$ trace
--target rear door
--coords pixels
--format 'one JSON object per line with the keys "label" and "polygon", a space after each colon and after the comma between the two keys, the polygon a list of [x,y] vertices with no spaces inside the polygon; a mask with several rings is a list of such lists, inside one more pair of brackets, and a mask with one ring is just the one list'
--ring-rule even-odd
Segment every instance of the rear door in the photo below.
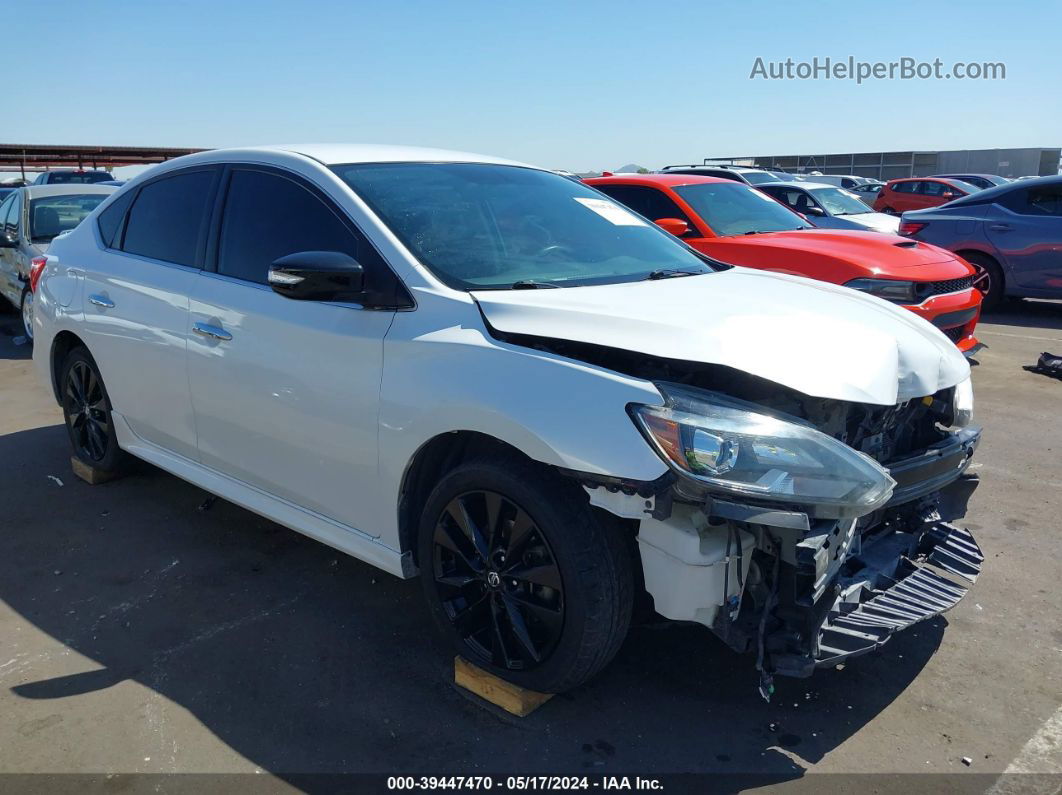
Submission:
{"label": "rear door", "polygon": [[221,168],[212,166],[184,169],[163,175],[118,198],[99,215],[96,232],[105,251],[80,263],[66,263],[83,267],[84,334],[86,342],[101,371],[115,409],[139,438],[188,458],[196,458],[196,436],[189,392],[186,356],[189,294],[204,255],[207,222]]}
{"label": "rear door", "polygon": [[294,300],[277,295],[266,283],[270,263],[285,255],[305,251],[342,251],[362,263],[368,280],[373,269],[387,268],[379,254],[339,208],[304,179],[283,170],[254,166],[234,166],[227,172],[217,229],[213,272],[205,271],[196,278],[190,316],[193,332],[189,344],[189,374],[202,464],[314,512],[370,534],[374,529],[365,508],[372,504],[377,482],[378,401],[382,370],[383,341],[395,311],[367,309],[357,305]]}
{"label": "rear door", "polygon": [[1008,283],[1023,290],[1051,291],[1055,294],[1062,294],[1062,183],[1013,190],[989,207],[984,222],[985,233],[1003,258]]}

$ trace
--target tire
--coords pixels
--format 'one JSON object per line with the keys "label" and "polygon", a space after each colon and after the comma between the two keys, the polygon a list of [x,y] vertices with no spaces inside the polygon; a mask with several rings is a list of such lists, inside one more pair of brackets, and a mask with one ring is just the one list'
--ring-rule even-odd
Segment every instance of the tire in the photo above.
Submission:
{"label": "tire", "polygon": [[975,252],[961,255],[968,262],[977,270],[980,281],[977,285],[983,296],[982,305],[983,311],[991,311],[998,308],[1004,297],[1005,284],[1002,270],[999,265],[992,257]]}
{"label": "tire", "polygon": [[29,342],[33,342],[33,329],[32,325],[34,305],[34,295],[27,285],[23,290],[20,301],[20,313],[22,320],[24,334]]}
{"label": "tire", "polygon": [[897,211],[890,207],[886,207],[881,211],[885,214],[896,216],[901,215]]}
{"label": "tire", "polygon": [[75,456],[85,464],[106,473],[114,474],[123,471],[129,460],[129,455],[119,448],[115,433],[109,397],[96,364],[86,348],[78,347],[69,352],[62,366],[59,384],[65,423]]}
{"label": "tire", "polygon": [[[517,458],[483,458],[463,463],[443,477],[426,500],[419,528],[418,549],[422,583],[434,620],[462,656],[503,679],[539,692],[563,692],[586,682],[612,660],[628,632],[633,602],[633,563],[619,528],[599,519],[578,487],[541,465]],[[475,527],[482,541],[474,543],[468,527]],[[491,511],[495,517],[493,534],[489,528]]]}

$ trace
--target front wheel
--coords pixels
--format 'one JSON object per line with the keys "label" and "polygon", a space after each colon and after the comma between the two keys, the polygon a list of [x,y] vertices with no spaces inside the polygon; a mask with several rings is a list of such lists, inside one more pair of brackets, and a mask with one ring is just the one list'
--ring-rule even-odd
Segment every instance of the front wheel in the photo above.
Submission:
{"label": "front wheel", "polygon": [[516,459],[491,458],[464,463],[443,477],[426,501],[419,530],[418,557],[425,594],[435,621],[452,640],[458,653],[498,677],[539,692],[563,692],[588,680],[611,660],[628,632],[633,598],[632,560],[619,528],[597,518],[579,487],[540,465]]}

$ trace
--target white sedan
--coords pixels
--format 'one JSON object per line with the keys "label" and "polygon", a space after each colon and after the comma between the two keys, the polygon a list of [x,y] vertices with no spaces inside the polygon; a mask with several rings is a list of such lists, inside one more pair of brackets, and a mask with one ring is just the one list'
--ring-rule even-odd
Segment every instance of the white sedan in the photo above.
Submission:
{"label": "white sedan", "polygon": [[954,606],[980,568],[980,552],[967,531],[948,523],[941,492],[968,495],[973,486],[962,475],[976,444],[968,363],[944,334],[902,308],[843,287],[716,263],[588,186],[541,169],[492,157],[406,148],[326,145],[209,151],[169,161],[129,182],[50,249],[36,292],[34,361],[62,406],[74,454],[90,467],[115,473],[131,455],[400,577],[421,576],[430,609],[459,652],[499,676],[538,691],[560,691],[583,683],[609,662],[625,637],[636,599],[669,618],[703,623],[736,649],[756,651],[760,690],[768,696],[774,674],[801,675],[884,644],[892,632]]}

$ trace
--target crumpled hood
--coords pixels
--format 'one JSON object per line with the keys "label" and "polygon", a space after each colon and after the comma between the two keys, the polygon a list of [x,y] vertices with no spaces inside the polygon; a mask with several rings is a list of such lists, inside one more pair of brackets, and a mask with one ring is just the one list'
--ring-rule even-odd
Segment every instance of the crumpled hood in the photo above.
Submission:
{"label": "crumpled hood", "polygon": [[855,290],[808,279],[738,267],[712,274],[621,284],[553,289],[478,291],[472,293],[490,325],[502,332],[581,342],[644,353],[653,356],[729,366],[816,397],[885,405],[932,394],[963,381],[969,374],[969,365],[953,343],[938,330],[911,312]]}
{"label": "crumpled hood", "polygon": [[952,253],[934,245],[893,234],[884,234],[878,231],[844,230],[818,228],[784,232],[775,232],[741,237],[742,244],[776,248],[782,253],[796,250],[843,260],[862,266],[876,266],[890,269],[919,266],[957,260]]}

